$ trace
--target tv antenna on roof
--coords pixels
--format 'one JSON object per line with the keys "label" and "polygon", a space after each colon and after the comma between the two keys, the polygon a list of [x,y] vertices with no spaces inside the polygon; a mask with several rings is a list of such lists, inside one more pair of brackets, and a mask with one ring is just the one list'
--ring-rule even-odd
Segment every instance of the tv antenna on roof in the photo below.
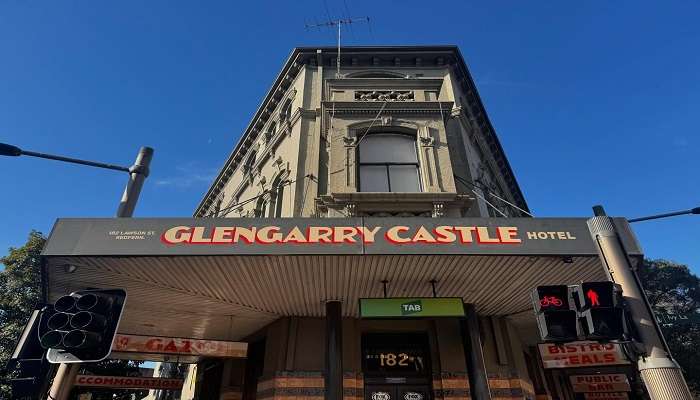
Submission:
{"label": "tv antenna on roof", "polygon": [[326,22],[315,24],[305,24],[306,28],[337,27],[337,49],[336,67],[337,69],[336,74],[336,78],[339,79],[340,78],[341,42],[341,29],[342,25],[349,25],[354,23],[365,22],[370,22],[370,17],[359,17],[357,18],[343,18],[334,20],[330,20]]}

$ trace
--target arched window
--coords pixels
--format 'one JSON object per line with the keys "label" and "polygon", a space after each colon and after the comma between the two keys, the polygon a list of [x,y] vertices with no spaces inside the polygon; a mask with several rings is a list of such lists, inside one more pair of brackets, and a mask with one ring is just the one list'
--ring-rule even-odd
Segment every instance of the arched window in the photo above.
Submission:
{"label": "arched window", "polygon": [[265,139],[268,140],[269,140],[275,135],[276,131],[276,124],[277,123],[273,122],[268,129],[265,134]]}
{"label": "arched window", "polygon": [[273,183],[271,189],[271,196],[272,200],[271,205],[271,216],[277,218],[283,217],[282,216],[284,200],[285,185],[285,181],[278,178]]}
{"label": "arched window", "polygon": [[280,121],[286,121],[290,119],[291,117],[291,107],[292,101],[291,99],[287,99],[281,109],[280,114]]}
{"label": "arched window", "polygon": [[359,191],[364,192],[420,192],[419,168],[416,150],[415,137],[398,133],[376,133],[365,136],[359,140]]}
{"label": "arched window", "polygon": [[267,200],[261,197],[256,204],[256,207],[254,211],[254,217],[259,217],[261,218],[266,217],[267,212],[268,202]]}
{"label": "arched window", "polygon": [[243,171],[247,173],[248,172],[252,171],[256,161],[256,153],[254,150],[246,160],[244,165],[243,167]]}

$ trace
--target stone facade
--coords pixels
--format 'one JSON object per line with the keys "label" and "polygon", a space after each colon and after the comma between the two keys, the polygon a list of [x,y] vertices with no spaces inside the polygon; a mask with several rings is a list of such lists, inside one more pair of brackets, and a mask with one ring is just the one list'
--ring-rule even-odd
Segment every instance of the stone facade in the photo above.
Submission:
{"label": "stone facade", "polygon": [[[198,217],[321,217],[387,216],[396,217],[471,217],[526,216],[527,206],[458,49],[454,46],[342,48],[341,71],[335,71],[336,48],[295,48],[217,178],[193,214]],[[256,398],[261,400],[284,399],[322,399],[325,393],[323,353],[324,327],[322,319],[291,315],[273,323],[249,339],[265,338],[264,372],[257,378]],[[468,400],[472,396],[458,322],[453,319],[392,322],[343,319],[343,396],[345,400],[365,399],[365,381],[360,353],[360,337],[366,332],[405,330],[426,332],[431,339],[431,395],[437,400]],[[415,145],[420,190],[409,192],[362,192],[358,172],[359,145],[369,135],[387,132],[411,137]],[[523,357],[524,350],[508,321],[481,319],[484,355],[492,399],[535,399],[535,394]]]}

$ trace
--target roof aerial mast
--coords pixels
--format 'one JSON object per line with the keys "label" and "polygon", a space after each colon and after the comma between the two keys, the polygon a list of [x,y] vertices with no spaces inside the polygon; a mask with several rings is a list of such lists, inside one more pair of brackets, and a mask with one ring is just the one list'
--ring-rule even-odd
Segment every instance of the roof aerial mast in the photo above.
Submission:
{"label": "roof aerial mast", "polygon": [[335,27],[337,26],[337,49],[336,67],[337,69],[336,74],[336,78],[339,79],[341,78],[340,72],[340,68],[341,40],[341,29],[342,25],[349,25],[354,23],[365,22],[369,23],[370,19],[369,17],[360,17],[356,18],[344,18],[334,20],[330,20],[326,22],[315,24],[305,24],[306,28]]}

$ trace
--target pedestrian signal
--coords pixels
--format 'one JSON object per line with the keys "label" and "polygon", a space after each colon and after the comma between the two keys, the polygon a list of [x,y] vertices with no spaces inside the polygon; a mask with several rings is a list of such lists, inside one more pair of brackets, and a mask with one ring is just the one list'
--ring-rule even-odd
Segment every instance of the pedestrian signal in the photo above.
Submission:
{"label": "pedestrian signal", "polygon": [[622,306],[622,291],[620,286],[610,281],[604,281],[602,282],[588,282],[582,283],[578,291],[578,295],[581,306],[581,316],[583,323],[583,329],[587,339],[594,340],[612,340],[623,339],[625,331],[624,314]]}
{"label": "pedestrian signal", "polygon": [[532,298],[537,317],[537,321],[541,336],[544,341],[555,342],[564,342],[577,340],[578,336],[577,312],[572,306],[570,291],[569,287],[565,285],[556,285],[554,286],[539,286],[533,291]]}
{"label": "pedestrian signal", "polygon": [[48,361],[52,363],[72,363],[101,361],[109,356],[114,338],[116,334],[126,299],[126,292],[120,288],[109,290],[89,290],[77,291],[59,298],[52,307],[47,307],[42,317],[39,330],[39,339],[42,347],[48,349],[47,356]]}

